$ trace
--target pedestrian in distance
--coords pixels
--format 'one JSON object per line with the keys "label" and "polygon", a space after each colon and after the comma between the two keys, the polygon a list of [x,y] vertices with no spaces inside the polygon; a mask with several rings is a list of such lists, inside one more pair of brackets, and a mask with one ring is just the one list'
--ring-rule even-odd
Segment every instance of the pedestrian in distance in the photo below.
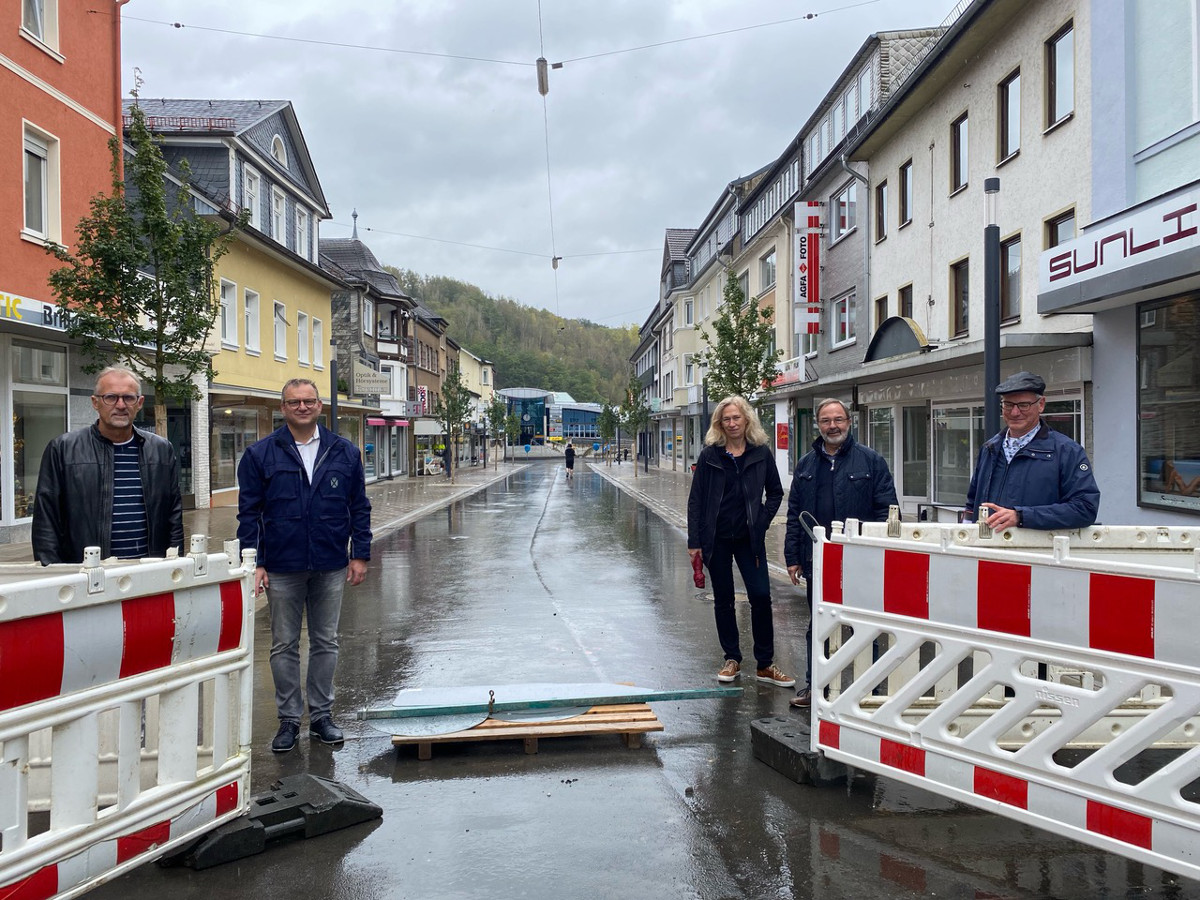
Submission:
{"label": "pedestrian in distance", "polygon": [[566,475],[567,479],[572,479],[576,452],[571,442],[568,442],[564,451],[564,458],[566,470]]}
{"label": "pedestrian in distance", "polygon": [[688,551],[693,560],[699,555],[711,576],[717,634],[725,659],[716,679],[732,683],[740,674],[742,656],[734,603],[733,566],[736,562],[749,598],[757,680],[788,688],[796,683],[774,663],[774,630],[765,536],[784,495],[766,433],[752,407],[742,396],[729,396],[716,405],[697,464],[688,499]]}
{"label": "pedestrian in distance", "polygon": [[338,628],[344,585],[359,585],[365,577],[371,546],[370,502],[366,495],[363,462],[357,446],[320,425],[322,406],[316,384],[308,379],[289,379],[280,395],[284,425],[246,450],[238,467],[239,499],[238,538],[244,548],[254,548],[258,554],[254,583],[255,595],[266,589],[272,633],[270,661],[280,726],[270,748],[279,753],[295,748],[304,707],[300,679],[299,642],[303,618],[307,618],[309,649],[306,687],[310,736],[330,745],[340,743],[345,737],[332,718],[334,676],[338,654]]}
{"label": "pedestrian in distance", "polygon": [[800,517],[810,518],[829,532],[834,521],[845,521],[852,518],[862,521],[886,521],[890,506],[898,504],[893,478],[886,461],[881,455],[855,440],[851,432],[851,418],[847,405],[840,400],[828,398],[817,405],[816,420],[819,434],[808,453],[797,464],[789,492],[784,549],[785,561],[790,579],[796,585],[804,578],[809,617],[805,640],[806,672],[805,685],[790,702],[791,707],[803,708],[811,706],[812,661],[812,593],[813,543]]}
{"label": "pedestrian in distance", "polygon": [[41,564],[81,563],[86,546],[99,546],[102,558],[134,559],[165,556],[169,549],[183,550],[183,523],[179,463],[172,444],[156,434],[135,427],[133,423],[144,402],[138,377],[128,368],[112,366],[100,371],[90,400],[99,417],[90,427],[61,434],[50,442],[42,456],[34,500],[31,537],[33,555]]}
{"label": "pedestrian in distance", "polygon": [[1087,454],[1077,442],[1053,429],[1041,418],[1045,407],[1045,381],[1039,376],[1023,370],[1005,380],[996,388],[1006,428],[988,440],[981,448],[967,495],[963,521],[984,520],[994,532],[1016,527],[1050,530],[1086,528],[1096,522],[1101,495]]}

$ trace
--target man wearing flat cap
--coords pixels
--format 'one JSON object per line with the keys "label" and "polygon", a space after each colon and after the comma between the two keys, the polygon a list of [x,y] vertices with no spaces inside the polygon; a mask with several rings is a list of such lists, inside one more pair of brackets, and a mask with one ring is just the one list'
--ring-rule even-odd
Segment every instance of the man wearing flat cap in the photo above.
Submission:
{"label": "man wearing flat cap", "polygon": [[995,531],[1018,527],[1048,530],[1079,529],[1096,523],[1100,495],[1087,454],[1077,442],[1049,427],[1041,418],[1045,403],[1045,381],[1040,377],[1024,370],[1009,377],[996,388],[1006,429],[989,439],[981,449],[967,496],[965,520],[984,520]]}

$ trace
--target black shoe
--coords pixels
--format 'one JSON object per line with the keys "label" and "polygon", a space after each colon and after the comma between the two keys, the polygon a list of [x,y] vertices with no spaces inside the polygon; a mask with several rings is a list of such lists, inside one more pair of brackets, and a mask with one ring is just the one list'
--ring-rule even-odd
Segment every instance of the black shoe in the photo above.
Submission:
{"label": "black shoe", "polygon": [[338,744],[344,742],[344,734],[334,723],[330,716],[324,716],[314,722],[310,722],[309,737],[314,737],[326,744]]}
{"label": "black shoe", "polygon": [[279,729],[271,744],[272,751],[278,753],[286,752],[292,750],[297,744],[299,729],[299,724],[291,721],[282,721]]}
{"label": "black shoe", "polygon": [[797,693],[797,695],[789,701],[789,706],[793,708],[800,708],[807,709],[811,707],[811,689],[807,687]]}

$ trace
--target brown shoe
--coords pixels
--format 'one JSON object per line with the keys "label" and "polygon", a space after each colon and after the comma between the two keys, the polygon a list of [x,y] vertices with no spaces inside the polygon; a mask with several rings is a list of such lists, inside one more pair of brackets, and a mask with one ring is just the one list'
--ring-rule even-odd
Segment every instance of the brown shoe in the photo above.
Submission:
{"label": "brown shoe", "polygon": [[811,689],[807,687],[796,693],[798,694],[789,701],[789,706],[793,708],[811,708]]}
{"label": "brown shoe", "polygon": [[740,670],[740,664],[737,660],[727,659],[717,676],[718,681],[723,682],[731,682],[735,680],[739,674]]}
{"label": "brown shoe", "polygon": [[765,668],[758,668],[756,674],[757,681],[769,683],[782,687],[791,687],[795,685],[796,681],[773,664]]}

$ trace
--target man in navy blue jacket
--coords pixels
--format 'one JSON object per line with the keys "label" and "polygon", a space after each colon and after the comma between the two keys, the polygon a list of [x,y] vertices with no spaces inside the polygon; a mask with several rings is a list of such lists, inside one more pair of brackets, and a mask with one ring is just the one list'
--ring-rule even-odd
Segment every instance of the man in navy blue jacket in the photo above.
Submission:
{"label": "man in navy blue jacket", "polygon": [[833,521],[845,521],[852,518],[862,521],[887,521],[890,506],[898,504],[894,482],[886,461],[879,453],[855,441],[851,433],[851,417],[843,401],[831,398],[821,401],[816,410],[817,425],[820,435],[813,443],[812,450],[800,460],[794,473],[789,492],[784,550],[788,573],[793,584],[798,584],[801,576],[805,579],[810,618],[806,635],[807,675],[805,685],[790,702],[792,707],[803,708],[811,705],[811,634],[813,544],[799,518],[805,512],[828,531]]}
{"label": "man in navy blue jacket", "polygon": [[283,386],[281,408],[285,424],[246,450],[238,466],[239,497],[238,538],[242,546],[256,549],[255,594],[267,589],[272,631],[271,663],[280,726],[271,750],[285,753],[296,745],[304,706],[301,694],[299,644],[302,619],[307,609],[309,644],[307,684],[310,735],[330,745],[342,742],[344,735],[332,719],[333,681],[338,651],[338,626],[344,585],[362,583],[370,556],[370,503],[365,492],[365,477],[359,448],[319,424],[322,407],[316,383],[306,379],[292,379]]}
{"label": "man in navy blue jacket", "polygon": [[987,441],[981,449],[968,492],[964,519],[982,518],[995,531],[1019,527],[1047,530],[1079,529],[1096,523],[1100,494],[1087,454],[1077,442],[1047,426],[1040,418],[1045,406],[1045,381],[1040,377],[1024,370],[1008,378],[996,388],[1007,428]]}

